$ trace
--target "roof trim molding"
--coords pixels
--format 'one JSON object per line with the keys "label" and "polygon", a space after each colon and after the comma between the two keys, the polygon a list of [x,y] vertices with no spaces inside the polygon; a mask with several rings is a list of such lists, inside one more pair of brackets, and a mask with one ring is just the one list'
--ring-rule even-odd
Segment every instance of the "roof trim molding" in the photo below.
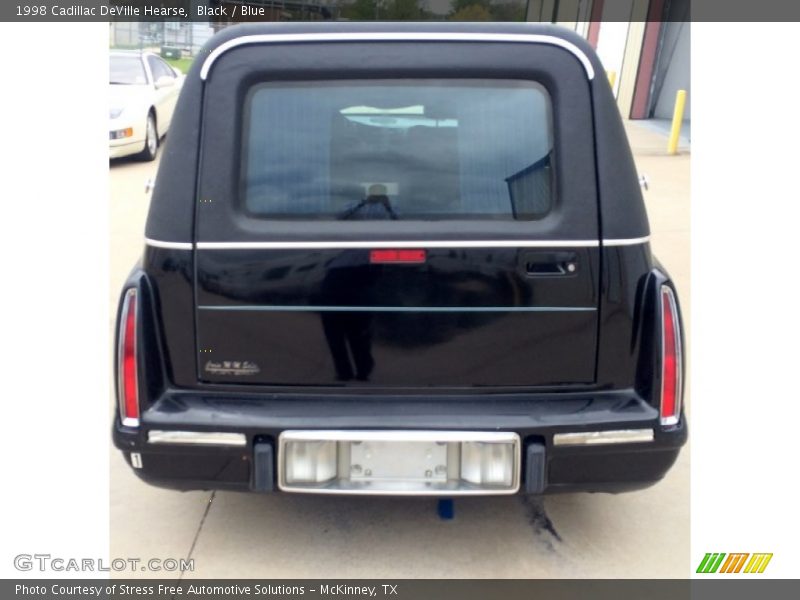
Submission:
{"label": "roof trim molding", "polygon": [[264,34],[237,37],[217,46],[204,60],[200,73],[201,80],[206,80],[215,61],[226,52],[234,48],[246,45],[277,43],[349,42],[477,42],[500,43],[524,43],[545,44],[562,48],[574,55],[582,64],[589,80],[594,79],[595,72],[589,57],[575,44],[556,36],[536,34],[469,33],[449,32],[343,32],[335,33]]}
{"label": "roof trim molding", "polygon": [[277,249],[331,249],[378,248],[444,248],[539,247],[546,248],[561,247],[572,248],[576,247],[623,246],[641,245],[649,243],[650,235],[638,238],[591,240],[458,240],[404,240],[340,241],[336,240],[326,241],[315,240],[301,241],[275,241],[265,242],[261,241],[221,242],[178,242],[164,241],[145,238],[146,245],[161,248],[187,250],[199,249],[206,250]]}

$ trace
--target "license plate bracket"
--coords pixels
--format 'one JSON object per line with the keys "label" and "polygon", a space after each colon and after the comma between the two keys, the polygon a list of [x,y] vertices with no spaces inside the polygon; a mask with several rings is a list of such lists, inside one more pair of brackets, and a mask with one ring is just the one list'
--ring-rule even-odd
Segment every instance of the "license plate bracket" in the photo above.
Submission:
{"label": "license plate bracket", "polygon": [[373,440],[353,443],[350,446],[350,477],[351,481],[374,482],[399,480],[421,482],[446,482],[448,478],[448,448],[446,442],[426,441],[387,441]]}

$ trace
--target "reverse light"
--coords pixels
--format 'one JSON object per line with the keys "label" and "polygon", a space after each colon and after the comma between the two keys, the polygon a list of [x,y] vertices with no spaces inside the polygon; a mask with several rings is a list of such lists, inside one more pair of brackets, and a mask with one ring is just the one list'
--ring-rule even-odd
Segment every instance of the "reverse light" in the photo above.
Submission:
{"label": "reverse light", "polygon": [[462,442],[461,447],[461,479],[470,483],[478,485],[501,486],[511,486],[514,475],[513,471],[514,461],[513,453],[515,449],[511,443]]}
{"label": "reverse light", "polygon": [[292,484],[311,483],[315,484],[322,483],[332,480],[337,474],[337,443],[333,441],[298,441],[287,443],[285,447],[286,457],[286,482]]}
{"label": "reverse light", "polygon": [[662,331],[660,421],[662,426],[671,426],[677,424],[680,418],[682,397],[682,355],[679,318],[674,292],[667,286],[661,286],[661,315]]}
{"label": "reverse light", "polygon": [[121,423],[125,426],[132,427],[139,427],[139,416],[137,358],[137,295],[135,289],[130,289],[125,293],[120,322],[118,357],[118,386],[119,406]]}

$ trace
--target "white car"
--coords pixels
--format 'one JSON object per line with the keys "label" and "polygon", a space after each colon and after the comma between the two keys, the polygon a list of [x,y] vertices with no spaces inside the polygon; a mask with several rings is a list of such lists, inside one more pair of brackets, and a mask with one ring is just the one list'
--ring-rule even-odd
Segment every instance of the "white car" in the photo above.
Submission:
{"label": "white car", "polygon": [[140,159],[151,161],[156,158],[161,139],[169,129],[178,96],[185,76],[156,55],[148,52],[131,52],[113,51],[110,56],[110,119],[109,136],[110,158],[137,155]]}

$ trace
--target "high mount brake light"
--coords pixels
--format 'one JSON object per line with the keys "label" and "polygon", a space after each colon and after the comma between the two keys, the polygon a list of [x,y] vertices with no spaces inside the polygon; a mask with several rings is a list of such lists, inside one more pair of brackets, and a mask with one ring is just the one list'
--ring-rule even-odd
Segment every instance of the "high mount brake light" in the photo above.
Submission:
{"label": "high mount brake light", "polygon": [[378,250],[371,250],[370,255],[370,263],[376,264],[389,263],[396,263],[417,264],[426,262],[426,250],[422,249],[380,249]]}
{"label": "high mount brake light", "polygon": [[118,387],[120,418],[124,426],[139,427],[139,415],[137,361],[137,294],[135,289],[130,289],[125,294],[120,322],[118,357]]}
{"label": "high mount brake light", "polygon": [[671,426],[677,424],[680,418],[682,395],[682,354],[679,319],[674,292],[667,286],[661,286],[661,316],[662,330],[660,422],[662,426]]}

